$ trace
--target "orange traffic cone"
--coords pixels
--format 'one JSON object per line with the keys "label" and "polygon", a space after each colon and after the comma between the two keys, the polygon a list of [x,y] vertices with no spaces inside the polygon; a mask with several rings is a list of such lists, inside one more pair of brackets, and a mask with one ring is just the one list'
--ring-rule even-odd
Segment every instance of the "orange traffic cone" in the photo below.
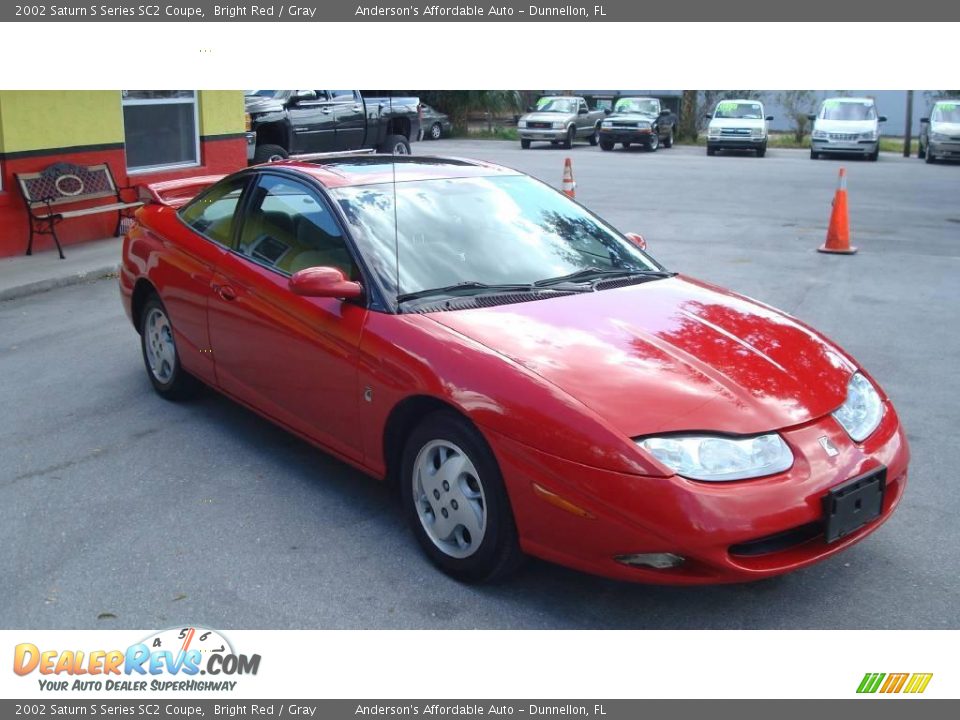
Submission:
{"label": "orange traffic cone", "polygon": [[573,177],[572,162],[570,158],[566,158],[565,161],[562,180],[562,187],[561,187],[563,194],[571,198],[575,198],[575,192],[576,184]]}
{"label": "orange traffic cone", "polygon": [[818,252],[838,254],[853,254],[857,252],[857,248],[850,245],[850,238],[848,214],[846,173],[845,168],[840,168],[838,185],[833,202],[830,220],[824,245],[818,248]]}

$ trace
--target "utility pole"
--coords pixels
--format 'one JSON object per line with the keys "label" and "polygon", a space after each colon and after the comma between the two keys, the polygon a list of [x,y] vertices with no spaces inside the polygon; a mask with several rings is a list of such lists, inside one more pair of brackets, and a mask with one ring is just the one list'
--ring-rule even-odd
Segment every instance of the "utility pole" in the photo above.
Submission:
{"label": "utility pole", "polygon": [[912,135],[913,100],[913,90],[906,90],[906,114],[903,151],[903,156],[909,158],[911,153]]}

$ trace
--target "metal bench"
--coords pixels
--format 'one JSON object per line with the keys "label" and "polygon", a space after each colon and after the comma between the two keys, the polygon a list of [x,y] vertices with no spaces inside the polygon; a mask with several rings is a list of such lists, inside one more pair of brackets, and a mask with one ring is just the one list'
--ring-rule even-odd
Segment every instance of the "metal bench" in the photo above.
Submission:
{"label": "metal bench", "polygon": [[[16,173],[16,178],[27,206],[30,218],[30,235],[26,255],[31,255],[34,235],[49,234],[53,236],[60,258],[65,259],[56,229],[57,224],[66,219],[116,211],[118,216],[115,234],[118,235],[125,212],[142,205],[141,201],[125,202],[121,196],[121,190],[129,190],[133,188],[118,188],[108,164],[83,166],[62,162],[51,165],[38,173]],[[57,206],[111,198],[109,203],[92,205],[78,209],[56,210]]]}

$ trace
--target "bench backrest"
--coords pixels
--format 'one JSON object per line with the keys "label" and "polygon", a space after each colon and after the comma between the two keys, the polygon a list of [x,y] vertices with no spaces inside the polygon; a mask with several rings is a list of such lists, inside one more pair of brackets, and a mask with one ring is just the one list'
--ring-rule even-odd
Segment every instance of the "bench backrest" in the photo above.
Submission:
{"label": "bench backrest", "polygon": [[108,197],[117,198],[117,189],[110,169],[107,164],[83,166],[62,162],[51,165],[39,172],[17,174],[17,180],[26,201],[31,207],[63,204]]}

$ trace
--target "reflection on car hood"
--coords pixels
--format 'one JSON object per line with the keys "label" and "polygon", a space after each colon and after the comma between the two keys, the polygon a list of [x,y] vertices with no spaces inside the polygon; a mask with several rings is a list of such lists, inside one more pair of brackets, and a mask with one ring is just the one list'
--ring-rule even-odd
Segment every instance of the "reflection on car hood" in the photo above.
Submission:
{"label": "reflection on car hood", "polygon": [[652,122],[657,118],[657,114],[636,112],[618,112],[607,116],[607,119],[626,121],[643,121]]}
{"label": "reflection on car hood", "polygon": [[842,404],[854,365],[835,345],[787,315],[751,300],[688,278],[676,277],[616,289],[482,309],[430,314],[431,318],[528,368],[594,411],[627,436],[676,431],[705,430],[739,434],[758,433],[791,426],[826,415]]}
{"label": "reflection on car hood", "polygon": [[960,136],[960,123],[940,122],[932,122],[930,125],[931,132],[939,133],[954,136]]}
{"label": "reflection on car hood", "polygon": [[878,120],[831,120],[817,119],[814,126],[814,130],[819,131],[842,133],[860,133],[873,131],[878,128]]}
{"label": "reflection on car hood", "polygon": [[562,122],[567,121],[573,117],[573,113],[547,112],[535,112],[524,115],[521,119],[530,122]]}

